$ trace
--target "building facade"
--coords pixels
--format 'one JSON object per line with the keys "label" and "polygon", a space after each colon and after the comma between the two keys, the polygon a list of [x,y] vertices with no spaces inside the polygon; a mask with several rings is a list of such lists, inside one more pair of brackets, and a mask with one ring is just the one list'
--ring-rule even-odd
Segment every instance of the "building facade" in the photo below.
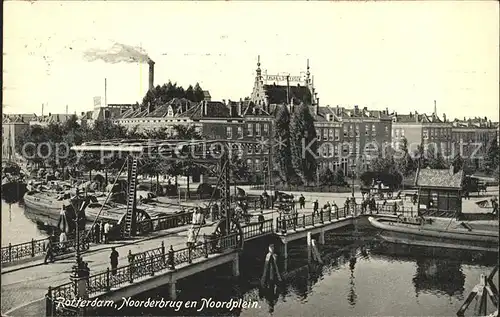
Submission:
{"label": "building facade", "polygon": [[23,115],[19,114],[17,115],[4,115],[2,122],[2,160],[9,161],[13,160],[17,160],[19,157],[16,152],[16,144],[17,138],[21,135],[27,130],[29,126],[29,122],[35,115]]}
{"label": "building facade", "polygon": [[474,168],[483,168],[485,163],[485,158],[490,142],[496,138],[498,143],[498,126],[486,117],[484,118],[479,118],[475,118],[459,120],[457,119],[452,122],[452,140],[454,147],[455,153],[459,153],[465,159],[469,159]]}
{"label": "building facade", "polygon": [[440,152],[445,160],[452,160],[455,155],[452,140],[452,123],[447,120],[445,114],[441,120],[435,113],[431,115],[415,113],[410,112],[410,115],[402,115],[395,113],[393,114],[392,131],[392,141],[393,147],[397,149],[401,147],[402,141],[405,137],[408,143],[408,149],[411,154],[418,150],[418,146],[422,146],[425,153],[430,153],[431,147]]}

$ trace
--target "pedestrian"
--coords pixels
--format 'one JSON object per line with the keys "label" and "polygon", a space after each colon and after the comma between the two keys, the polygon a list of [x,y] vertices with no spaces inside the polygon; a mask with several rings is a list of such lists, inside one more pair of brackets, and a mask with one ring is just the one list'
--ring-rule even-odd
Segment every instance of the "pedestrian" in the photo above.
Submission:
{"label": "pedestrian", "polygon": [[192,215],[192,222],[191,222],[193,225],[198,224],[198,210],[196,207]]}
{"label": "pedestrian", "polygon": [[327,202],[327,205],[326,210],[328,214],[331,214],[332,212],[332,208],[329,202]]}
{"label": "pedestrian", "polygon": [[51,234],[49,238],[48,238],[46,250],[46,255],[44,260],[44,264],[47,264],[47,261],[49,258],[52,264],[54,261],[54,253],[53,238],[53,234]]}
{"label": "pedestrian", "polygon": [[61,252],[64,252],[66,247],[67,237],[65,232],[63,231],[62,231],[59,238],[59,245]]}
{"label": "pedestrian", "polygon": [[112,251],[110,255],[110,260],[112,275],[116,275],[117,272],[118,262],[119,253],[116,251],[115,247],[112,247],[111,249]]}
{"label": "pedestrian", "polygon": [[109,238],[110,226],[108,222],[105,222],[104,227],[104,242],[106,245],[109,241]]}
{"label": "pedestrian", "polygon": [[263,228],[265,219],[263,215],[263,211],[261,210],[259,215],[258,218],[258,222],[260,223],[259,227],[259,231],[262,233],[263,232]]}
{"label": "pedestrian", "polygon": [[261,195],[259,196],[260,208],[263,209],[265,208],[265,200],[263,195]]}
{"label": "pedestrian", "polygon": [[193,248],[195,243],[194,230],[193,226],[188,229],[187,236],[187,242],[186,244],[188,248]]}
{"label": "pedestrian", "polygon": [[104,242],[105,239],[104,234],[104,228],[105,224],[106,223],[102,222],[100,224],[100,241],[103,242]]}
{"label": "pedestrian", "polygon": [[300,209],[306,208],[305,207],[305,196],[304,198],[303,194],[301,194],[299,199],[299,203]]}
{"label": "pedestrian", "polygon": [[94,226],[94,242],[98,244],[99,243],[101,242],[100,236],[101,237],[100,227],[100,223],[99,222],[95,222],[97,223]]}
{"label": "pedestrian", "polygon": [[317,199],[313,202],[313,218],[318,212],[319,214],[319,203]]}

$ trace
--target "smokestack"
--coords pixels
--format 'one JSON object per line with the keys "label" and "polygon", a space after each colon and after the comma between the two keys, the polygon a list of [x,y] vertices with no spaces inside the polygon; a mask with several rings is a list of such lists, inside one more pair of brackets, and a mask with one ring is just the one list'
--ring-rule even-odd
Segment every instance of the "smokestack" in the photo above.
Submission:
{"label": "smokestack", "polygon": [[66,105],[66,117],[68,114],[68,105]]}
{"label": "smokestack", "polygon": [[152,90],[154,87],[154,66],[155,62],[151,60],[148,61],[149,67],[149,90]]}
{"label": "smokestack", "polygon": [[289,76],[288,74],[286,78],[287,82],[287,104],[290,104],[290,95],[289,97],[290,91]]}
{"label": "smokestack", "polygon": [[242,104],[243,102],[241,97],[240,100],[238,104],[238,116],[241,116],[242,114]]}
{"label": "smokestack", "polygon": [[207,114],[207,101],[202,101],[203,105],[203,115],[206,116]]}
{"label": "smokestack", "polygon": [[437,109],[436,100],[434,100],[434,113],[437,118]]}
{"label": "smokestack", "polygon": [[319,113],[319,109],[320,105],[319,102],[320,98],[316,98],[316,108],[315,106],[316,110],[315,108],[316,112],[316,115],[320,114]]}
{"label": "smokestack", "polygon": [[42,118],[44,114],[44,105],[42,102]]}

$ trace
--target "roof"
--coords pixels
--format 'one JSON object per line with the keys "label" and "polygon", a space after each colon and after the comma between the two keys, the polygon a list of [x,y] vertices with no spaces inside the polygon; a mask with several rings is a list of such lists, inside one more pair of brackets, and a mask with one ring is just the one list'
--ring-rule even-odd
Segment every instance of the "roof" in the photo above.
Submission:
{"label": "roof", "polygon": [[463,175],[464,175],[463,170],[453,174],[453,169],[431,169],[427,168],[425,169],[418,169],[416,176],[416,180],[415,182],[417,187],[431,187],[447,189],[461,189],[462,185]]}
{"label": "roof", "polygon": [[37,117],[36,114],[4,114],[3,117],[2,122],[5,123],[27,123]]}
{"label": "roof", "polygon": [[267,97],[269,104],[288,104],[287,93],[288,87],[290,92],[288,97],[291,99],[293,98],[297,100],[297,104],[301,102],[307,104],[311,104],[311,93],[308,87],[304,86],[290,86],[290,87],[282,85],[264,85],[264,91]]}
{"label": "roof", "polygon": [[414,113],[406,114],[401,114],[393,113],[392,117],[395,118],[395,122],[408,123],[443,123],[443,121],[437,116],[433,114],[431,115]]}
{"label": "roof", "polygon": [[50,115],[38,116],[34,117],[31,121],[37,122],[50,123],[59,123],[64,122],[71,118],[74,114],[48,114]]}
{"label": "roof", "polygon": [[[328,106],[324,107],[319,107],[318,114],[312,111],[315,120],[320,122],[323,121],[340,122],[344,119],[352,118],[377,119],[385,119],[389,120],[391,118],[389,114],[385,111],[377,110],[371,110],[366,107],[362,108],[356,106],[353,108],[337,107],[333,107]],[[330,120],[327,120],[327,115],[330,114]]]}
{"label": "roof", "polygon": [[208,92],[210,91],[204,90],[203,89],[203,93],[204,97],[211,97],[210,93]]}
{"label": "roof", "polygon": [[[230,118],[231,114],[228,106],[221,102],[213,101],[203,101],[192,107],[182,114],[183,116],[187,116],[194,120],[204,118],[202,117],[217,118]],[[206,115],[204,112],[204,106],[206,106]]]}

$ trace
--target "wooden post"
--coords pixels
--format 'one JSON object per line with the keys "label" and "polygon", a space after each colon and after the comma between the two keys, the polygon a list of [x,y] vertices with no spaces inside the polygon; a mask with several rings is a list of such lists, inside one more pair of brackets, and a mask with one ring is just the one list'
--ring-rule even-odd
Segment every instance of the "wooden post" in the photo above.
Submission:
{"label": "wooden post", "polygon": [[306,226],[305,218],[305,214],[303,214],[303,228],[307,227]]}
{"label": "wooden post", "polygon": [[106,290],[109,291],[110,289],[110,273],[109,266],[106,271]]}
{"label": "wooden post", "polygon": [[323,231],[321,231],[319,235],[319,243],[323,245],[325,244],[325,232]]}
{"label": "wooden post", "polygon": [[312,237],[311,232],[308,232],[307,235],[307,253],[308,263],[310,264],[312,260],[311,255],[312,257],[312,252],[311,248],[312,244]]}
{"label": "wooden post", "polygon": [[150,259],[149,263],[150,261],[150,276],[154,276],[154,259],[152,255],[151,254],[149,261]]}
{"label": "wooden post", "polygon": [[166,253],[165,252],[165,248],[164,241],[161,242],[161,246],[162,260],[164,264],[165,262],[165,257]]}
{"label": "wooden post", "polygon": [[240,275],[239,264],[239,257],[237,253],[236,256],[232,263],[232,269],[233,275],[234,277],[238,277]]}

